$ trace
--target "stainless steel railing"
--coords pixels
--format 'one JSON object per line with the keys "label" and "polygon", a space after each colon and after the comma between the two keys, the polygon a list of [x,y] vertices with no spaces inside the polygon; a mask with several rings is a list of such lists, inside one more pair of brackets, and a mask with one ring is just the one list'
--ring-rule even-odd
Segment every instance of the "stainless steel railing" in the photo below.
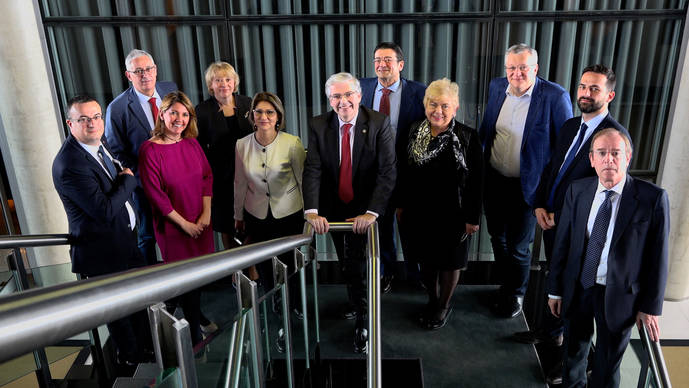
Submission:
{"label": "stainless steel railing", "polygon": [[[13,358],[131,314],[160,302],[188,292],[269,258],[310,243],[313,236],[313,229],[307,223],[303,234],[290,236],[173,263],[130,270],[120,273],[23,292],[0,299],[0,363]],[[379,273],[380,260],[377,227],[375,222],[368,230],[367,238],[369,319],[369,339],[367,360],[368,370],[368,387],[381,387],[380,304]],[[24,247],[66,244],[68,240],[66,235],[46,235],[42,236],[17,236],[0,239],[0,247]],[[330,229],[335,232],[352,230],[352,222],[330,223]]]}
{"label": "stainless steel railing", "polygon": [[[646,387],[651,386],[659,388],[670,388],[672,387],[667,369],[660,344],[659,342],[651,341],[646,327],[642,325],[639,331],[644,350],[646,351],[646,359],[642,362],[639,380],[638,387]],[[651,382],[654,384],[649,384]]]}

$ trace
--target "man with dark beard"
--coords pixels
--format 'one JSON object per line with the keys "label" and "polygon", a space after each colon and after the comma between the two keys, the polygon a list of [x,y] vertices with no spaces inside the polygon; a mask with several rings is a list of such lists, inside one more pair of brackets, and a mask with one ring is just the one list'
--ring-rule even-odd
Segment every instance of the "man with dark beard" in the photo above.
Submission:
{"label": "man with dark beard", "polygon": [[[613,127],[630,137],[628,131],[613,118],[608,111],[608,105],[614,99],[616,78],[614,71],[601,64],[586,67],[583,71],[577,91],[577,105],[583,115],[569,119],[565,122],[559,132],[551,159],[541,176],[534,203],[534,213],[543,232],[546,259],[550,263],[556,229],[567,189],[574,180],[597,175],[590,162],[588,155],[593,134],[605,128]],[[564,326],[562,320],[551,315],[544,308],[543,327],[535,330],[515,333],[514,340],[532,344],[546,342],[559,347],[562,343]],[[562,369],[555,367],[556,376],[549,374],[549,380],[559,381]]]}

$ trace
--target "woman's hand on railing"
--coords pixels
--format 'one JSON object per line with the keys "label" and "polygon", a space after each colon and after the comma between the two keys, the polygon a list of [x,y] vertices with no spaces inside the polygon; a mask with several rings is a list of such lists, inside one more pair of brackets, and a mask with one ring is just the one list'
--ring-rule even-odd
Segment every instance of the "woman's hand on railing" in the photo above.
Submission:
{"label": "woman's hand on railing", "polygon": [[315,233],[320,234],[324,234],[328,232],[329,228],[329,224],[326,218],[314,213],[306,213],[305,218],[308,223],[311,224],[314,229]]}
{"label": "woman's hand on railing", "polygon": [[647,314],[639,311],[636,317],[636,321],[638,329],[641,330],[641,325],[644,325],[647,329],[649,335],[649,339],[654,342],[658,342],[660,337],[659,331],[658,316]]}

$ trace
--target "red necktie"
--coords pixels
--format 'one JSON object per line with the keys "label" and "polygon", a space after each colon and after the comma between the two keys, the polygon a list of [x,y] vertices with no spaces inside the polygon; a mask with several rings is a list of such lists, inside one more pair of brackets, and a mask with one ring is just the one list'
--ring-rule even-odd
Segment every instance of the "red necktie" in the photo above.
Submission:
{"label": "red necktie", "polygon": [[391,89],[383,88],[382,91],[382,95],[379,104],[379,112],[389,116],[390,114],[390,109],[389,94],[391,93]]}
{"label": "red necktie", "polygon": [[151,107],[151,111],[153,116],[154,127],[157,121],[159,112],[156,102],[156,98],[155,97],[151,97],[148,101]]}
{"label": "red necktie", "polygon": [[344,124],[341,128],[342,133],[341,154],[341,158],[339,176],[339,185],[338,190],[339,198],[346,204],[352,201],[353,197],[352,178],[352,164],[350,144],[350,136],[349,131],[353,124]]}

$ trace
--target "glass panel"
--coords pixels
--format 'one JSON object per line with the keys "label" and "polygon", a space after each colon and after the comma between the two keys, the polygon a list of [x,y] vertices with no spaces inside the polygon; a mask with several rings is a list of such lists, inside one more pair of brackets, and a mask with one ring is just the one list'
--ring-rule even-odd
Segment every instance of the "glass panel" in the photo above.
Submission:
{"label": "glass panel", "polygon": [[184,16],[217,15],[223,15],[223,0],[179,0],[157,1],[135,0],[118,0],[114,1],[106,0],[42,0],[42,7],[46,16],[79,16],[83,17],[92,16]]}
{"label": "glass panel", "polygon": [[547,0],[543,1],[523,0],[500,0],[498,4],[501,11],[567,11],[600,10],[609,10],[613,11],[620,10],[644,10],[667,9],[674,9],[681,10],[685,8],[686,0],[648,0],[644,1],[628,0],[606,1],[575,1],[569,0],[565,1]]}
{"label": "glass panel", "polygon": [[152,54],[157,66],[157,80],[162,81],[173,81],[187,94],[194,103],[200,103],[208,93],[203,75],[208,64],[222,57],[226,39],[223,25],[190,26],[186,25],[142,25],[138,26],[67,27],[47,27],[47,37],[50,43],[52,57],[57,76],[57,90],[60,100],[63,104],[75,94],[88,93],[98,100],[104,111],[108,103],[130,86],[124,74],[124,61],[127,54],[132,48],[141,48]]}
{"label": "glass panel", "polygon": [[164,376],[160,382],[156,386],[160,388],[180,388],[184,386],[182,380],[181,373],[179,369],[175,368],[164,372]]}
{"label": "glass panel", "polygon": [[288,342],[291,340],[287,335],[283,322],[282,296],[283,285],[281,285],[265,294],[260,304],[260,323],[261,331],[260,340],[262,348],[264,381],[268,384],[279,382],[285,386],[288,378],[287,357],[286,359]]}
{"label": "glass panel", "polygon": [[[670,101],[682,28],[682,20],[634,20],[630,21],[603,21],[511,22],[499,24],[494,54],[497,58],[493,64],[492,75],[501,77],[504,73],[503,66],[504,51],[514,42],[525,42],[534,46],[539,52],[539,76],[562,85],[575,98],[581,70],[591,64],[602,63],[612,67],[617,76],[616,95],[610,106],[610,111],[614,118],[629,130],[634,144],[634,151],[631,166],[633,170],[657,170],[665,125],[670,105]],[[580,114],[575,105],[575,116]]]}
{"label": "glass panel", "polygon": [[462,1],[458,0],[448,1],[414,1],[410,0],[400,1],[387,1],[383,0],[377,1],[369,0],[365,1],[338,1],[330,0],[322,1],[310,0],[292,1],[264,0],[260,1],[252,0],[232,0],[230,6],[231,15],[269,15],[278,14],[313,15],[348,14],[352,15],[361,14],[416,13],[420,12],[433,13],[466,12],[481,12],[489,9],[489,1]]}

